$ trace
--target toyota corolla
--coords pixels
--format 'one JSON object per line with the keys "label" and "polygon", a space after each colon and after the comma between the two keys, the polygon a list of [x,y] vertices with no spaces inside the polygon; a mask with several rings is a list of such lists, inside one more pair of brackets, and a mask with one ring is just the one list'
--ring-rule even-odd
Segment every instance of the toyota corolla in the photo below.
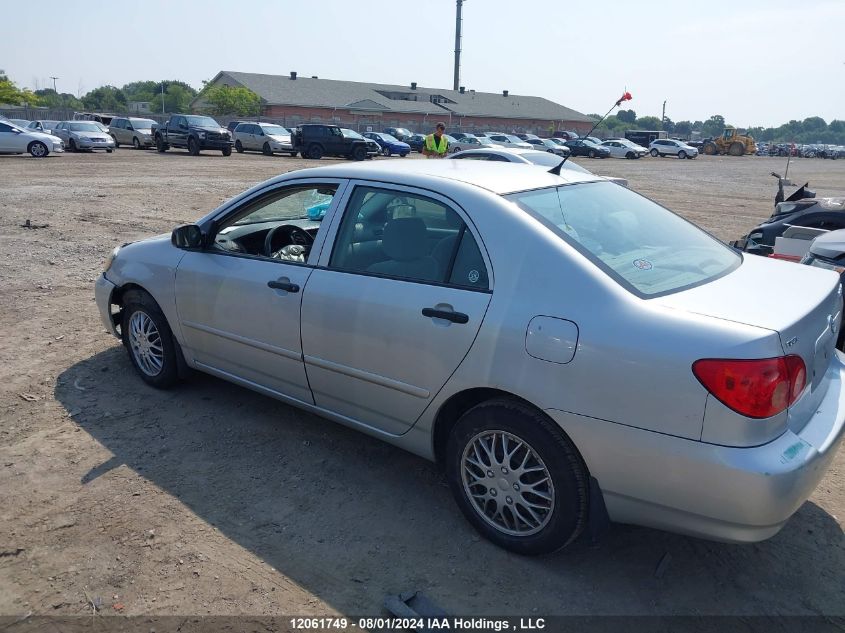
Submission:
{"label": "toyota corolla", "polygon": [[668,210],[630,190],[585,173],[523,165],[454,160],[337,165],[288,173],[250,188],[190,226],[115,249],[96,284],[96,300],[106,327],[121,339],[140,378],[155,387],[171,387],[192,367],[357,429],[441,464],[461,511],[481,534],[503,547],[525,554],[549,553],[572,542],[589,522],[606,518],[724,541],[753,542],[773,536],[812,493],[838,449],[845,425],[844,358],[834,348],[841,319],[842,298],[836,273],[740,254]]}

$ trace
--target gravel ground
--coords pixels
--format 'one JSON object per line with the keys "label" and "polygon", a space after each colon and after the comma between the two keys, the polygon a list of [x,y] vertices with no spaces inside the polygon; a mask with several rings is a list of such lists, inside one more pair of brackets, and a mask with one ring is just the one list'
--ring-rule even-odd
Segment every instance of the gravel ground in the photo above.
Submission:
{"label": "gravel ground", "polygon": [[[481,540],[460,515],[440,474],[431,464],[375,440],[238,387],[201,375],[166,393],[147,388],[134,374],[122,348],[102,330],[93,299],[93,283],[108,252],[117,244],[161,232],[201,216],[227,198],[270,176],[317,162],[257,155],[203,156],[122,149],[111,155],[70,154],[42,159],[0,156],[0,297],[0,615],[89,613],[92,600],[110,614],[377,614],[386,593],[419,589],[453,614],[845,614],[843,523],[845,516],[845,458],[841,453],[814,494],[779,535],[764,543],[742,546],[719,544],[629,526],[615,525],[597,546],[582,542],[561,553],[541,559],[518,558]],[[630,185],[725,239],[736,238],[770,213],[775,187],[769,172],[786,166],[780,158],[702,158],[692,161],[665,159],[578,161],[594,171],[629,178]],[[845,195],[845,161],[796,160],[789,169],[793,180],[809,180],[820,195]]]}

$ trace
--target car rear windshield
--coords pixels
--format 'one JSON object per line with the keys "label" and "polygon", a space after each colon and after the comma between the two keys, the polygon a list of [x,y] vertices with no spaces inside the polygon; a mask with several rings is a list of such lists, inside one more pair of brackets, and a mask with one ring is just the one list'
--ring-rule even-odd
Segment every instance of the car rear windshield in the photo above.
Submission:
{"label": "car rear windshield", "polygon": [[510,194],[507,198],[548,227],[561,238],[573,246],[618,283],[635,295],[646,298],[668,294],[705,283],[728,273],[741,264],[741,256],[707,233],[663,207],[625,187],[609,182],[591,182]]}
{"label": "car rear windshield", "polygon": [[97,124],[93,122],[88,123],[70,123],[70,130],[73,131],[102,132],[103,131],[101,127]]}

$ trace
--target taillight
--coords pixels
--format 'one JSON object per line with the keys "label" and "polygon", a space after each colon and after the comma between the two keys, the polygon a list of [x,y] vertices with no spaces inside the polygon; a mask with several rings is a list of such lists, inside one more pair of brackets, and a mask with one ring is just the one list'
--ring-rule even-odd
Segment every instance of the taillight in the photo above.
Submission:
{"label": "taillight", "polygon": [[721,402],[741,415],[752,418],[767,418],[782,412],[799,398],[806,385],[806,369],[802,357],[795,355],[765,359],[704,359],[696,361],[692,367],[693,373],[707,390]]}

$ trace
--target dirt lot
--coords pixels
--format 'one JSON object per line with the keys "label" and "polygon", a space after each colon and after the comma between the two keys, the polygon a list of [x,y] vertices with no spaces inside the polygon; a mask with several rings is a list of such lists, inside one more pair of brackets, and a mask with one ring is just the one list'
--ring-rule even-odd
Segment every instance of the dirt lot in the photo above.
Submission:
{"label": "dirt lot", "polygon": [[[565,552],[542,559],[517,558],[479,539],[460,515],[441,476],[431,464],[365,436],[201,374],[169,393],[149,389],[134,375],[124,351],[101,327],[93,299],[93,283],[108,252],[117,244],[164,231],[204,214],[223,200],[267,177],[314,162],[256,155],[190,157],[181,151],[164,155],[122,149],[111,155],[66,155],[43,159],[0,156],[0,333],[0,614],[90,614],[90,600],[112,614],[376,614],[386,593],[421,589],[449,612],[465,614],[845,614],[845,540],[845,454],[840,454],[818,489],[778,536],[762,544],[741,546],[712,543],[629,526],[614,526],[599,544],[579,543]],[[631,185],[725,239],[736,237],[770,212],[774,188],[769,172],[785,165],[779,158],[703,158],[693,161],[664,159],[580,161],[595,172],[627,177]],[[845,195],[845,162],[804,159],[792,163],[793,180],[809,180],[820,195]],[[667,552],[671,558],[660,574],[654,572]],[[44,228],[22,229],[26,219]]]}

